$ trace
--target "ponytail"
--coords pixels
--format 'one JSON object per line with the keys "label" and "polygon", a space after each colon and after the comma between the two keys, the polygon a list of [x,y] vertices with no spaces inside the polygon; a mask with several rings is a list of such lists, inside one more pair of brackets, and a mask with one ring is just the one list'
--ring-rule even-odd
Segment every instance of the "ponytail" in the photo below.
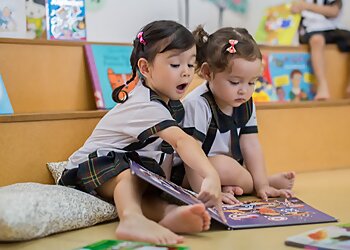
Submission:
{"label": "ponytail", "polygon": [[[137,60],[136,55],[137,51],[141,44],[140,45],[139,39],[135,39],[133,43],[135,48],[137,48],[132,51],[132,53],[130,57],[130,62],[132,69],[132,75],[130,79],[125,82],[126,83],[114,89],[112,93],[112,99],[117,103],[124,103],[128,98],[129,97],[127,92],[124,89],[124,87],[127,87],[129,83],[130,83],[136,78]],[[141,45],[142,49],[144,48]]]}
{"label": "ponytail", "polygon": [[195,71],[198,72],[200,69],[202,65],[207,59],[207,47],[208,43],[209,35],[204,29],[203,26],[199,25],[192,33],[195,39],[196,43],[197,54],[196,59],[197,62]]}

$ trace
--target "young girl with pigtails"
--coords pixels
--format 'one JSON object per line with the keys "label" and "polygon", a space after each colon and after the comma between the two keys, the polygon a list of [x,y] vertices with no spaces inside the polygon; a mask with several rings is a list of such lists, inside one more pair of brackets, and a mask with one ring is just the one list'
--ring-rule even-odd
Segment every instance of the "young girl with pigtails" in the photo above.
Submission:
{"label": "young girl with pigtails", "polygon": [[[192,136],[199,142],[210,161],[218,171],[222,186],[224,203],[232,204],[240,202],[234,196],[255,191],[258,196],[265,200],[269,197],[283,196],[288,197],[292,195],[291,191],[295,176],[294,172],[280,173],[267,178],[262,151],[258,138],[258,131],[255,106],[252,99],[255,83],[261,74],[262,56],[257,44],[247,30],[240,28],[222,28],[210,35],[200,25],[193,33],[195,37],[197,46],[197,61],[196,70],[206,81],[190,93],[183,101],[185,115],[181,124],[185,131]],[[185,187],[190,186],[196,189],[202,185],[203,178],[185,164],[181,163],[181,157],[175,157],[175,163],[174,172],[181,173],[180,169],[185,167],[186,178],[177,177]]]}
{"label": "young girl with pigtails", "polygon": [[[132,81],[138,73],[140,81],[128,96],[121,87],[113,91],[113,98],[118,104],[103,117],[83,146],[69,157],[68,165],[59,183],[66,186],[70,186],[108,200],[114,200],[120,221],[115,233],[118,239],[139,241],[166,244],[175,244],[183,241],[183,237],[176,233],[195,233],[209,229],[210,217],[205,208],[214,206],[218,209],[220,216],[224,218],[221,206],[221,186],[218,174],[196,141],[180,129],[177,122],[181,120],[183,115],[182,105],[179,101],[183,96],[194,75],[194,66],[196,58],[196,49],[194,37],[191,32],[181,25],[172,21],[155,21],[145,26],[138,34],[134,41],[132,54],[130,58],[133,73],[132,77],[128,82]],[[139,161],[146,168],[165,177],[170,178],[172,163],[172,154],[175,149],[185,163],[203,180],[198,190],[198,197],[204,204],[181,206],[171,204],[162,199],[156,194],[147,191],[147,186],[141,179],[132,175],[129,166],[129,160]]]}

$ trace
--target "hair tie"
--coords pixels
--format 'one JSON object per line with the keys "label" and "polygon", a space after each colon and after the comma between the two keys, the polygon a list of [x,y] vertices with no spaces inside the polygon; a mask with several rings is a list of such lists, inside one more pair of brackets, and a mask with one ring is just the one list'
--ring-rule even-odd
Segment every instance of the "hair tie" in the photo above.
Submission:
{"label": "hair tie", "polygon": [[225,50],[232,54],[236,53],[237,51],[234,46],[235,45],[238,43],[238,40],[236,40],[230,39],[229,41],[230,47],[229,47]]}
{"label": "hair tie", "polygon": [[143,37],[143,32],[139,32],[137,36],[137,38],[138,38],[140,43],[144,45],[146,45],[146,42]]}
{"label": "hair tie", "polygon": [[204,35],[203,38],[202,38],[204,43],[206,43],[208,40],[208,36],[206,35]]}

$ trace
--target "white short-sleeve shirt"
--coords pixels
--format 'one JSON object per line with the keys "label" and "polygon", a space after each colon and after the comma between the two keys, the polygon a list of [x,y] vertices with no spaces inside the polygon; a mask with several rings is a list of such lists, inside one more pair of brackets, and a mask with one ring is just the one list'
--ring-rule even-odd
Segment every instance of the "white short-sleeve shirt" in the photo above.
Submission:
{"label": "white short-sleeve shirt", "polygon": [[[201,95],[209,91],[207,83],[203,83],[189,94],[183,101],[185,113],[183,121],[180,124],[185,131],[203,143],[207,135],[208,130],[213,116],[211,107],[206,98]],[[227,155],[232,157],[231,150],[231,138],[230,131],[222,132],[217,128],[215,139],[207,156],[212,156],[220,154]],[[258,133],[255,106],[253,103],[251,115],[246,119],[247,121],[236,128],[238,136],[248,133]],[[222,113],[219,117],[219,123],[224,121],[220,121],[220,117],[227,119],[235,119]],[[176,158],[175,165],[179,162]]]}
{"label": "white short-sleeve shirt", "polygon": [[[306,10],[302,12],[302,25],[305,29],[306,33],[308,33],[318,31],[334,30],[340,28],[342,28],[340,20],[342,11],[341,11],[337,17],[333,18],[328,18],[323,15],[313,12]],[[316,4],[319,5],[332,5],[336,3],[336,0],[316,0]],[[311,3],[315,3],[315,1],[313,0],[305,0],[306,2]]]}
{"label": "white short-sleeve shirt", "polygon": [[[106,114],[100,121],[95,128],[92,133],[83,146],[69,157],[69,161],[67,169],[76,168],[81,163],[87,160],[90,153],[97,151],[97,156],[102,156],[107,155],[110,151],[119,152],[127,152],[126,147],[134,143],[139,143],[146,142],[149,138],[156,137],[154,134],[162,130],[171,126],[177,126],[177,123],[172,116],[168,108],[152,90],[146,87],[142,83],[138,83],[134,90],[129,94],[129,99],[124,103],[117,105]],[[164,154],[161,150],[162,140],[157,137],[154,141],[135,151],[141,156],[155,159],[159,164]]]}

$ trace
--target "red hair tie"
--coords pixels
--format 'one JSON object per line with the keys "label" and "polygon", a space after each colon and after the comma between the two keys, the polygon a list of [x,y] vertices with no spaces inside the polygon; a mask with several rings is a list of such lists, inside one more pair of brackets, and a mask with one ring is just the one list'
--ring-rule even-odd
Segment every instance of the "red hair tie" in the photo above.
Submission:
{"label": "red hair tie", "polygon": [[139,32],[137,36],[137,37],[139,40],[141,44],[146,45],[146,42],[143,37],[143,32]]}
{"label": "red hair tie", "polygon": [[237,51],[234,46],[235,45],[238,43],[238,40],[235,40],[231,39],[230,38],[229,43],[231,46],[225,50],[232,54],[236,53]]}

